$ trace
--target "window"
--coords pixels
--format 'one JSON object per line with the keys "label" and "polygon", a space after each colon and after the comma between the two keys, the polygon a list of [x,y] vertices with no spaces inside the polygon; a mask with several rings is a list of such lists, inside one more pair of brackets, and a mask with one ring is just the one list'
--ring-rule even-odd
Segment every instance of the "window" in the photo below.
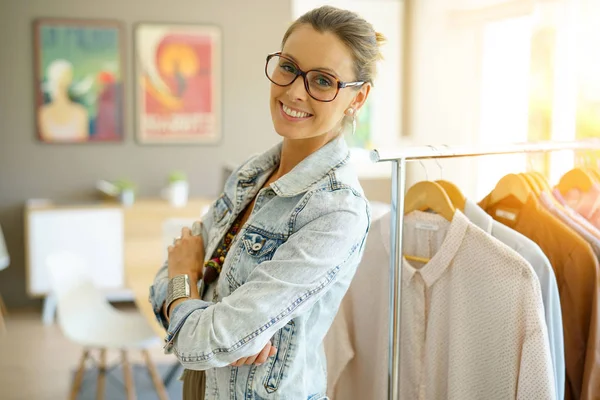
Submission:
{"label": "window", "polygon": [[397,144],[400,135],[401,91],[401,52],[402,2],[398,0],[334,0],[330,1],[310,0],[293,0],[292,5],[294,19],[315,8],[326,5],[347,9],[356,12],[372,24],[377,31],[382,33],[387,37],[387,42],[382,48],[385,61],[378,65],[378,76],[368,100],[359,113],[356,134],[352,137],[347,135],[347,141],[351,147],[369,150],[378,147],[393,146]]}

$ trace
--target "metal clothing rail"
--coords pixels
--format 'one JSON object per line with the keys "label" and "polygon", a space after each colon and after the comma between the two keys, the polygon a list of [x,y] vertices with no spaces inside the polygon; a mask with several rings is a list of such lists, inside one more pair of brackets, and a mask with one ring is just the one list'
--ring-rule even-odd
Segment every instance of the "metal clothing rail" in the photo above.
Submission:
{"label": "metal clothing rail", "polygon": [[572,142],[551,142],[523,143],[475,147],[460,147],[440,146],[410,147],[399,150],[373,150],[371,154],[371,160],[375,162],[392,161],[391,231],[390,278],[390,324],[389,341],[390,349],[388,369],[388,400],[399,400],[400,390],[401,304],[401,287],[402,271],[401,264],[403,237],[404,205],[403,198],[406,188],[406,162],[427,159],[454,158],[526,153],[539,153],[569,150],[585,150],[600,149],[600,140],[587,140]]}

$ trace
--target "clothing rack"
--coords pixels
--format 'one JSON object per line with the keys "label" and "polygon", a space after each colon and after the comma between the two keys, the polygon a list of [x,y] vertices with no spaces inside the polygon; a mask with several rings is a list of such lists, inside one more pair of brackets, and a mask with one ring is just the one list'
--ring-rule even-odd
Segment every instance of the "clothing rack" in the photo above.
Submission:
{"label": "clothing rack", "polygon": [[399,150],[373,150],[370,155],[373,162],[392,162],[391,232],[390,275],[390,323],[389,342],[390,346],[388,370],[388,400],[399,400],[400,384],[401,310],[401,288],[402,270],[401,265],[403,238],[404,208],[403,196],[406,190],[406,162],[428,159],[456,158],[525,153],[542,153],[569,150],[587,150],[600,149],[600,140],[586,140],[571,142],[550,142],[524,143],[475,147],[428,146],[410,147]]}

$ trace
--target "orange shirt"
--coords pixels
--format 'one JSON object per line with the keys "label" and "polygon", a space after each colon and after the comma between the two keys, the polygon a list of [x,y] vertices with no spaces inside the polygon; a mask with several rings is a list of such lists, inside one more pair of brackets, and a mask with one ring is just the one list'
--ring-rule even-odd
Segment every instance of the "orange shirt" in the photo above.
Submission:
{"label": "orange shirt", "polygon": [[564,334],[566,373],[565,400],[591,399],[600,399],[600,343],[598,294],[599,286],[598,279],[600,275],[598,260],[589,244],[571,229],[543,208],[534,197],[530,196],[525,205],[510,197],[490,206],[489,195],[478,204],[493,218],[526,236],[538,244],[550,261],[556,275],[561,303]]}

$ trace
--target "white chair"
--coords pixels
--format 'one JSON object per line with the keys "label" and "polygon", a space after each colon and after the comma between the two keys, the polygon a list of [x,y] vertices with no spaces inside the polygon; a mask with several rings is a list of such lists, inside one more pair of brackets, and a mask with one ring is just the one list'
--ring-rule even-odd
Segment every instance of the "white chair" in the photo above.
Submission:
{"label": "white chair", "polygon": [[160,341],[142,315],[134,315],[117,310],[108,302],[102,292],[93,285],[85,260],[73,253],[63,252],[52,254],[47,257],[47,264],[53,293],[56,297],[59,325],[67,338],[83,346],[84,350],[73,384],[70,399],[76,399],[80,389],[87,359],[92,358],[90,354],[92,350],[99,350],[100,359],[97,389],[97,399],[103,399],[106,374],[106,352],[111,349],[120,350],[126,389],[128,399],[135,399],[135,390],[131,371],[127,356],[129,350],[141,350],[159,399],[164,400],[168,398],[164,385],[146,349]]}
{"label": "white chair", "polygon": [[[2,231],[0,226],[0,271],[5,269],[9,266],[10,262],[10,258],[8,253],[7,248]],[[4,319],[4,315],[7,315],[7,310],[2,297],[0,293],[0,333],[6,332],[6,325]]]}

